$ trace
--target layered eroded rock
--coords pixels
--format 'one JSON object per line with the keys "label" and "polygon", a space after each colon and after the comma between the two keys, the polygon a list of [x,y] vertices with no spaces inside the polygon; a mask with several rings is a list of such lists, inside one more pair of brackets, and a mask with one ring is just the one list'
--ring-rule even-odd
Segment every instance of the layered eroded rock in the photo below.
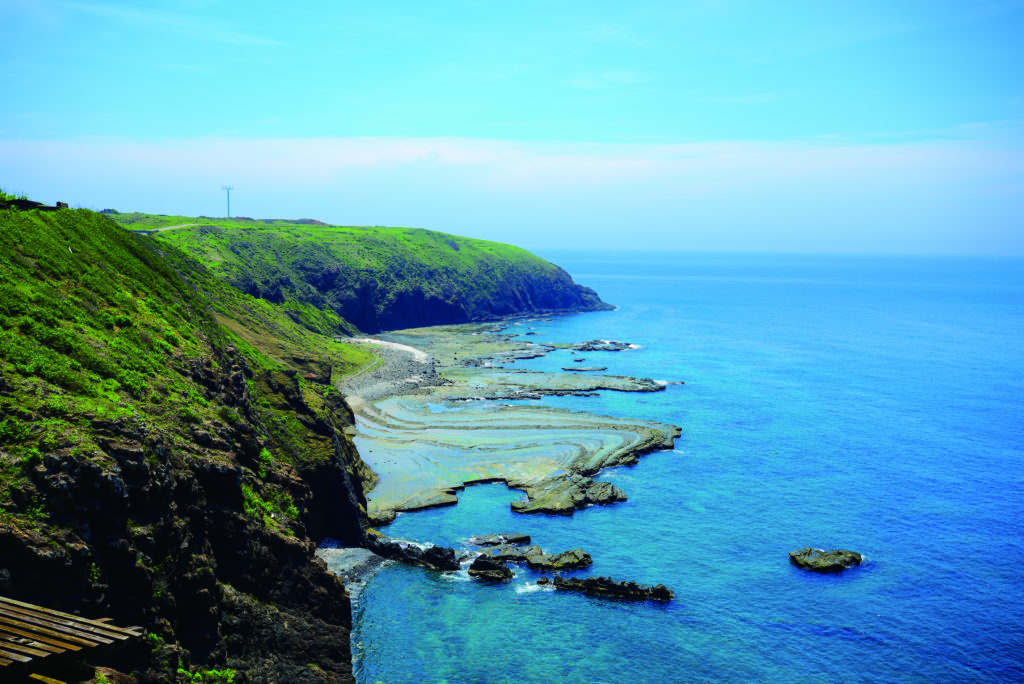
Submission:
{"label": "layered eroded rock", "polygon": [[576,511],[590,505],[604,505],[628,500],[625,493],[611,482],[597,481],[577,473],[556,476],[525,488],[528,498],[514,501],[510,505],[512,510],[519,513],[545,513],[570,515]]}

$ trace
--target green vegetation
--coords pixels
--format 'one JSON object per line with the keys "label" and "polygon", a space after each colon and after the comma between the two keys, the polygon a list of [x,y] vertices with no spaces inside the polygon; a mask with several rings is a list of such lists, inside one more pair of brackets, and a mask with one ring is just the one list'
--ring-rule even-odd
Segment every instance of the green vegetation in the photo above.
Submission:
{"label": "green vegetation", "polygon": [[414,228],[353,227],[331,226],[305,220],[295,221],[174,217],[119,213],[111,217],[129,229],[138,230],[186,224],[194,225],[154,234],[159,241],[175,245],[206,265],[213,273],[245,292],[286,307],[303,326],[324,334],[348,329],[338,316],[366,331],[435,323],[456,322],[542,309],[603,307],[596,293],[576,285],[562,269],[514,246]]}
{"label": "green vegetation", "polygon": [[[244,419],[238,407],[209,400],[208,377],[232,362],[228,349],[233,346],[256,373],[256,381],[247,379],[252,405],[270,432],[264,435],[281,462],[322,460],[328,454],[310,449],[288,401],[266,397],[278,391],[258,378],[265,373],[305,373],[326,383],[374,363],[371,353],[340,341],[350,327],[333,312],[323,312],[308,304],[279,305],[241,293],[210,274],[207,269],[171,245],[125,231],[102,215],[86,210],[32,211],[0,210],[0,455],[0,510],[19,513],[11,520],[32,528],[47,520],[45,501],[32,495],[27,476],[50,453],[58,451],[87,455],[105,469],[113,464],[94,425],[115,420],[141,421],[167,438],[168,453],[184,454],[196,450],[190,429],[224,431]],[[263,495],[279,513],[288,516],[288,503]],[[27,492],[16,506],[11,493],[19,487]],[[260,462],[262,479],[277,461]],[[310,394],[334,391],[322,385]]]}
{"label": "green vegetation", "polygon": [[221,670],[201,668],[191,672],[180,667],[177,671],[180,682],[191,684],[233,684],[237,675],[237,671],[229,668],[219,669]]}

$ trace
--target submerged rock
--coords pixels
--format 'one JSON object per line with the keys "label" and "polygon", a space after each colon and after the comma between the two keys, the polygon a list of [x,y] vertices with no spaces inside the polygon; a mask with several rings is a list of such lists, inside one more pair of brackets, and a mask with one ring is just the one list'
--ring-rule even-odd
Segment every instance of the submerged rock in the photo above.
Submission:
{"label": "submerged rock", "polygon": [[603,481],[594,481],[592,478],[576,474],[558,476],[528,488],[528,499],[511,502],[511,510],[520,513],[548,513],[570,515],[577,510],[593,504],[604,505],[627,500],[626,494],[612,483]]}
{"label": "submerged rock", "polygon": [[580,568],[590,566],[593,562],[589,553],[577,548],[557,554],[551,554],[537,553],[526,556],[525,561],[530,569],[556,571],[566,569]]}
{"label": "submerged rock", "polygon": [[503,562],[499,561],[488,555],[484,554],[477,557],[468,569],[468,574],[472,577],[483,581],[494,582],[500,582],[509,580],[513,577],[513,573]]}
{"label": "submerged rock", "polygon": [[[674,599],[674,592],[661,583],[652,587],[631,581],[617,581],[608,577],[566,578],[555,576],[552,582],[557,590],[580,592],[591,596],[616,598],[632,600],[646,600],[669,601]],[[547,584],[547,578],[541,578],[544,582],[538,579],[538,584]]]}
{"label": "submerged rock", "polygon": [[489,534],[471,536],[467,543],[479,546],[494,546],[505,545],[528,544],[532,541],[529,534],[515,533],[493,533]]}
{"label": "submerged rock", "polygon": [[830,550],[816,549],[808,547],[789,552],[790,563],[804,569],[821,573],[831,573],[838,572],[862,563],[863,559],[862,555],[858,552],[841,549]]}

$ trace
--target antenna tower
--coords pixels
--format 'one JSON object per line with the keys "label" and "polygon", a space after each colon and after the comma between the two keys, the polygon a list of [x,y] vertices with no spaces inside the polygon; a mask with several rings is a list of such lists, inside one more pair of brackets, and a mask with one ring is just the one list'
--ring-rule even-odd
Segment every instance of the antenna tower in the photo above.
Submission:
{"label": "antenna tower", "polygon": [[227,195],[227,218],[231,218],[230,209],[230,192],[234,189],[233,186],[228,186],[226,185],[221,188],[226,191]]}

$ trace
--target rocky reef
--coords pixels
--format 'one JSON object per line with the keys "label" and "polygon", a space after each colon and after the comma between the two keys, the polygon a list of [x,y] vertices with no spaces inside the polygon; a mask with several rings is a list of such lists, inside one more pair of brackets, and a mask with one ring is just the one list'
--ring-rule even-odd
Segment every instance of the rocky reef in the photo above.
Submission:
{"label": "rocky reef", "polygon": [[510,503],[511,509],[519,513],[543,513],[565,515],[570,515],[576,511],[591,505],[605,505],[628,500],[625,493],[611,482],[597,481],[577,473],[554,476],[526,488],[527,497]]}
{"label": "rocky reef", "polygon": [[789,552],[790,563],[805,570],[821,573],[835,573],[862,564],[863,556],[858,552],[841,549],[829,550],[818,549],[810,547],[806,547]]}
{"label": "rocky reef", "polygon": [[649,600],[665,602],[674,600],[674,592],[661,584],[651,587],[631,581],[617,581],[607,577],[569,578],[555,576],[552,581],[545,577],[539,578],[537,583],[542,586],[551,583],[557,590],[577,592],[596,597],[635,600]]}
{"label": "rocky reef", "polygon": [[489,555],[480,555],[473,561],[468,570],[469,576],[483,581],[492,582],[501,582],[509,580],[513,577],[513,573],[504,562],[500,561]]}
{"label": "rocky reef", "polygon": [[521,533],[490,533],[488,534],[472,536],[467,540],[469,544],[480,546],[495,546],[517,544],[528,544],[532,541],[530,535]]}
{"label": "rocky reef", "polygon": [[420,545],[401,540],[396,540],[377,534],[369,533],[366,538],[365,547],[382,557],[413,565],[419,565],[439,571],[449,571],[458,570],[460,566],[454,550],[449,547],[442,547],[434,545]]}

